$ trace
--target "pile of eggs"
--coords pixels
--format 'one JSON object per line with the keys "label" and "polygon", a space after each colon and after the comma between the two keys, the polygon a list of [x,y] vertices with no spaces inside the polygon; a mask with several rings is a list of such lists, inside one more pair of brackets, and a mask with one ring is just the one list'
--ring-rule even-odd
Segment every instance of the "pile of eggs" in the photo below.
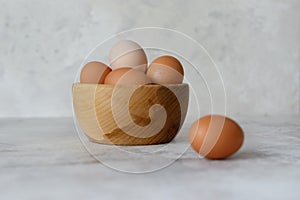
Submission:
{"label": "pile of eggs", "polygon": [[113,46],[109,53],[109,65],[96,61],[88,62],[83,68],[80,75],[80,83],[95,84],[136,84],[140,85],[153,83],[156,84],[181,84],[183,80],[184,72],[182,65],[175,57],[166,55],[157,58],[148,66],[148,60],[145,51],[140,45],[133,41],[129,40],[121,40]]}

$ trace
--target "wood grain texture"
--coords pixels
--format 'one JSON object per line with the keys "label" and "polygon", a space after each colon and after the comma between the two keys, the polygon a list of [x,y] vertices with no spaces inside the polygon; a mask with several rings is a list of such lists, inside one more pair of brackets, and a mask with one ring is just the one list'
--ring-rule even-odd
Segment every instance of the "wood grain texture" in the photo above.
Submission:
{"label": "wood grain texture", "polygon": [[189,97],[189,89],[187,84],[169,85],[164,86],[160,85],[145,85],[141,86],[133,85],[116,85],[73,84],[73,103],[76,116],[81,127],[91,141],[99,143],[122,145],[138,145],[157,144],[170,142],[176,135],[180,128],[184,120],[186,115]]}
{"label": "wood grain texture", "polygon": [[73,105],[75,113],[77,117],[77,119],[81,127],[87,136],[87,137],[96,139],[97,140],[103,140],[103,136],[102,131],[98,125],[97,119],[95,111],[94,99],[95,93],[97,86],[96,84],[81,84],[79,88],[79,85],[73,85],[72,89],[73,97]]}

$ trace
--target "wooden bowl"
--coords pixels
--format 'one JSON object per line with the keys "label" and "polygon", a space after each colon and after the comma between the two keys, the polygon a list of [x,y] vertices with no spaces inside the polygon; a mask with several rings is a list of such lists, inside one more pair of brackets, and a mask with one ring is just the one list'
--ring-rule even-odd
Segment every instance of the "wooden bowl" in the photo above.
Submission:
{"label": "wooden bowl", "polygon": [[72,88],[73,96],[73,107],[80,126],[90,141],[100,143],[122,145],[145,145],[166,143],[171,141],[177,134],[185,118],[187,110],[189,98],[189,88],[187,84],[157,85],[116,85],[94,84],[85,84],[75,83]]}

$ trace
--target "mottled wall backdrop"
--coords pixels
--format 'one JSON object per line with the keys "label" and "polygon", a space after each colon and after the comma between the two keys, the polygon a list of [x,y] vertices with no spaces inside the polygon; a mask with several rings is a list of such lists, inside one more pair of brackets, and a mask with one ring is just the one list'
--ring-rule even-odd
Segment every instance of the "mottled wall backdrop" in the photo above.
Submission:
{"label": "mottled wall backdrop", "polygon": [[243,1],[235,0],[167,1],[155,0],[151,1],[115,0],[104,1],[90,0],[54,0],[50,1],[42,0],[0,0],[0,116],[19,117],[58,116],[72,116],[71,99],[71,85],[83,59],[95,45],[115,33],[128,29],[147,26],[156,26],[174,29],[189,35],[202,44],[210,53],[218,65],[225,84],[227,99],[227,112],[232,115],[299,115],[300,22],[300,1],[296,0],[279,1],[275,0],[249,0]]}

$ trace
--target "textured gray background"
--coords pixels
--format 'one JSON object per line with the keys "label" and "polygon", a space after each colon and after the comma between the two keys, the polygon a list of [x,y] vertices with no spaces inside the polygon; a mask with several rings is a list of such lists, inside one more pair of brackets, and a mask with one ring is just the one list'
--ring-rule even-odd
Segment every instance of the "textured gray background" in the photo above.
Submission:
{"label": "textured gray background", "polygon": [[52,116],[72,116],[71,99],[71,85],[83,59],[95,45],[115,33],[131,28],[149,26],[156,26],[174,29],[189,35],[202,44],[210,53],[219,66],[226,88],[228,113],[232,115],[299,115],[300,24],[300,1],[296,0],[279,1],[275,0],[221,1],[212,0],[201,1],[132,1],[60,0],[47,1],[43,0],[0,0],[0,117],[29,117]]}

